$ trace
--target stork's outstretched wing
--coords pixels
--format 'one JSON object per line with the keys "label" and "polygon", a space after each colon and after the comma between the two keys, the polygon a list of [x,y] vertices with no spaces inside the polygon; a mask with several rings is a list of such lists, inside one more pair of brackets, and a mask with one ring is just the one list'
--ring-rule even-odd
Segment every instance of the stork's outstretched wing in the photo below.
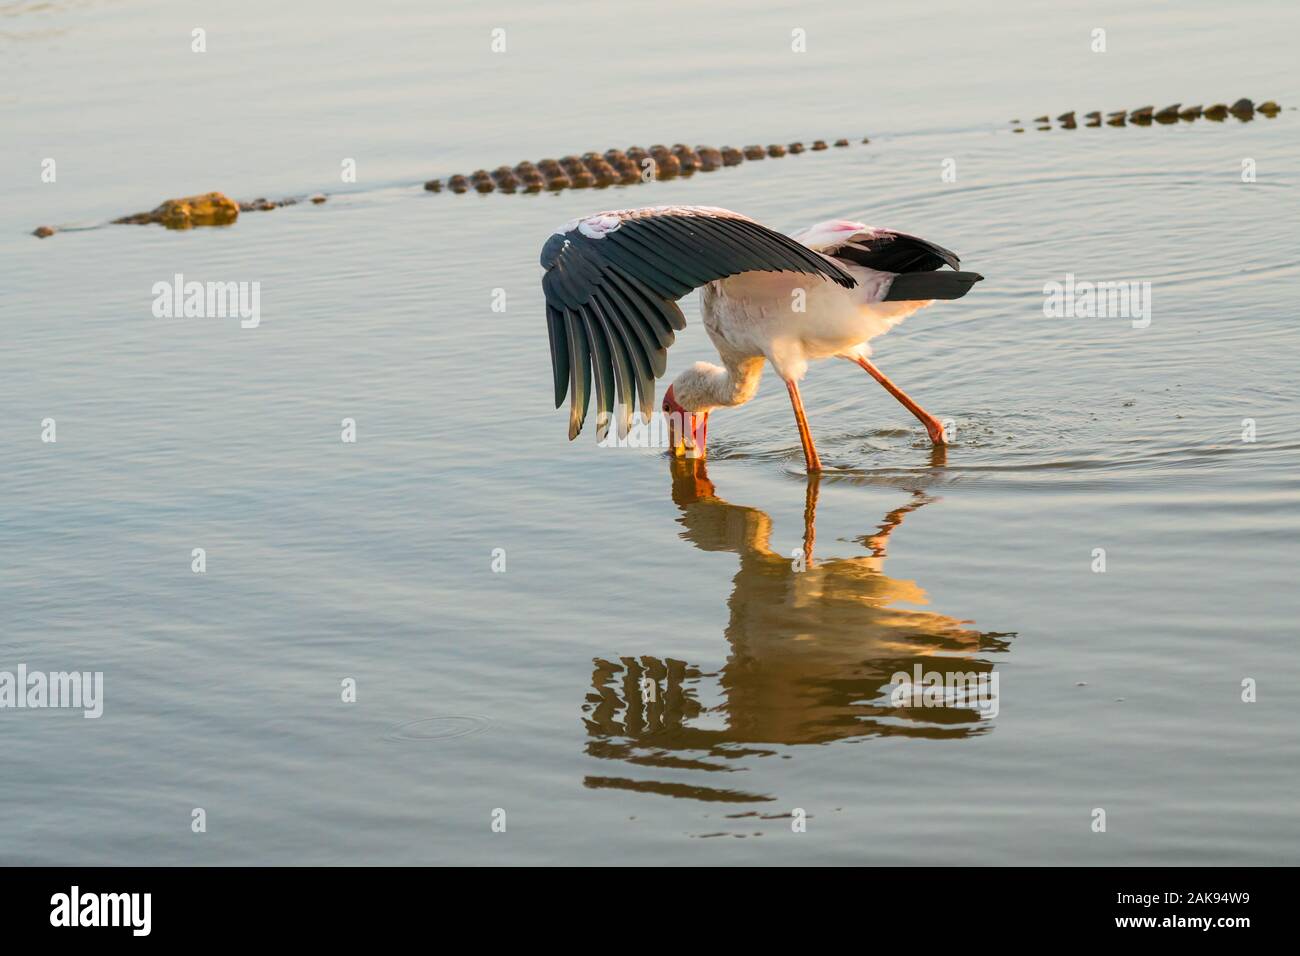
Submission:
{"label": "stork's outstretched wing", "polygon": [[823,276],[849,289],[857,283],[847,272],[827,257],[742,215],[714,207],[682,206],[609,211],[568,223],[549,238],[542,251],[543,280],[557,409],[568,391],[571,403],[569,438],[576,438],[584,424],[594,377],[599,436],[604,437],[616,399],[623,429],[636,406],[648,420],[654,406],[654,382],[666,369],[666,350],[686,321],[675,300],[711,281],[750,271],[788,271]]}

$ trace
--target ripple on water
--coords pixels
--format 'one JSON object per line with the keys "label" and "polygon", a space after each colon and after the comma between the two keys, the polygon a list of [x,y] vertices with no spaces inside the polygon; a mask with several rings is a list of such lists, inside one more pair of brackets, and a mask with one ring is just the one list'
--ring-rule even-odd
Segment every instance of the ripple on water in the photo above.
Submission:
{"label": "ripple on water", "polygon": [[487,727],[489,718],[472,715],[448,715],[414,719],[395,725],[385,734],[384,739],[388,741],[432,741],[453,739],[477,734]]}

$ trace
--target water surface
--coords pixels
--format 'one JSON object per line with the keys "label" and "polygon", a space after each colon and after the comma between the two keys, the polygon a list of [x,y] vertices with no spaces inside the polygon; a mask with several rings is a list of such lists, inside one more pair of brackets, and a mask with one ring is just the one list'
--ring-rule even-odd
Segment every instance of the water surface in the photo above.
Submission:
{"label": "water surface", "polygon": [[[1,5],[5,347],[0,352],[0,668],[103,670],[106,712],[0,711],[0,860],[9,863],[1295,863],[1300,756],[1294,710],[1300,441],[1295,437],[1298,123],[1290,110],[1271,120],[1012,133],[1009,118],[1250,97],[1296,103],[1293,6],[1072,4],[987,11],[952,2],[932,10],[658,5],[613,16],[606,4],[574,4],[563,17],[514,1],[492,5],[227,4],[197,10],[146,1]],[[712,416],[707,464],[672,463],[657,449],[598,448],[590,432],[567,444],[567,413],[552,410],[537,252],[557,223],[601,209],[662,202],[730,206],[783,230],[849,216],[939,240],[988,278],[961,302],[936,305],[876,344],[878,364],[933,412],[956,423],[956,442],[938,456],[903,408],[848,362],[815,366],[803,391],[827,475],[809,482],[782,384],[769,374],[752,405]],[[422,179],[553,154],[681,140],[719,145],[869,135],[873,142],[645,186],[528,197],[426,195]],[[329,203],[245,215],[230,229],[103,228],[31,239],[35,224],[90,224],[208,188],[244,198],[329,191]],[[152,317],[152,287],[175,275],[262,283],[262,323]],[[1152,319],[1043,317],[1043,284],[1066,277],[1151,282]],[[893,706],[890,675],[921,668],[998,675],[999,712]],[[668,376],[712,355],[692,295]],[[208,54],[188,52],[192,27],[208,29]],[[790,53],[791,29],[807,29],[809,53]],[[791,552],[812,545],[811,567],[793,571]],[[507,29],[507,54],[487,49],[495,26]],[[1087,48],[1096,26],[1108,29],[1107,54]],[[357,159],[359,182],[338,182],[345,157]],[[38,179],[46,156],[58,158],[57,183]],[[57,444],[39,441],[44,418],[57,419]],[[207,574],[191,573],[193,548],[207,549]],[[207,810],[207,833],[191,833],[192,808]],[[340,442],[342,419],[357,421],[357,443]],[[1241,702],[1244,678],[1258,680],[1258,702]]]}

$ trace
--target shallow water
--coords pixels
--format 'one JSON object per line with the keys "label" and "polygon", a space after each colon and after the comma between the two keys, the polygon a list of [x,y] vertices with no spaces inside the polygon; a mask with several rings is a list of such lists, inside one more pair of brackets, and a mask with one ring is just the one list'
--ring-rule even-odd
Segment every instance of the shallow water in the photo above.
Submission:
{"label": "shallow water", "polygon": [[[0,5],[6,173],[0,180],[6,345],[0,352],[0,669],[104,671],[104,713],[0,710],[0,860],[10,863],[688,863],[1295,863],[1300,755],[1293,708],[1300,447],[1296,420],[1297,113],[1242,122],[1010,133],[1011,117],[1251,97],[1300,102],[1291,55],[1295,7],[1262,5],[1225,20],[1219,5],[1007,7],[1008,30],[955,2],[918,21],[902,9],[808,13],[720,4],[607,19],[593,3],[562,19],[515,2],[481,7],[224,4],[202,17],[160,2]],[[663,203],[726,205],[787,231],[824,218],[856,217],[939,240],[988,278],[963,301],[936,305],[875,344],[879,366],[957,431],[948,453],[936,456],[907,412],[847,362],[814,366],[803,391],[827,475],[808,481],[783,387],[769,374],[753,404],[711,417],[707,464],[673,463],[659,451],[565,442],[567,413],[552,410],[537,252],[555,224],[600,208]],[[872,142],[649,185],[528,197],[426,195],[422,179],[553,154],[664,141],[742,144],[868,135]],[[329,191],[329,203],[246,214],[230,229],[101,228],[31,239],[33,225],[92,223],[214,187],[239,198]],[[262,283],[262,322],[153,318],[151,286],[175,275]],[[1151,320],[1043,317],[1043,284],[1066,277],[1151,282]],[[914,668],[998,675],[998,712],[894,705],[889,678]],[[668,375],[712,355],[692,294]],[[337,184],[341,158],[357,158],[359,183]],[[507,28],[508,53],[487,53],[491,27]],[[188,52],[193,26],[209,30],[209,53]],[[796,573],[789,555],[812,541],[812,566]],[[1109,53],[1088,51],[1092,27],[1108,29]],[[808,29],[809,53],[789,53],[792,28]],[[39,182],[43,157],[58,158],[58,183]],[[357,443],[340,442],[341,419],[356,419]],[[207,810],[207,833],[190,832],[194,807]],[[44,418],[57,419],[57,443],[39,440]],[[194,547],[207,550],[206,574],[190,572]],[[1241,702],[1243,679],[1258,680],[1258,702]],[[600,84],[582,79],[577,65],[605,67]],[[1091,832],[1093,808],[1106,809],[1107,833]]]}

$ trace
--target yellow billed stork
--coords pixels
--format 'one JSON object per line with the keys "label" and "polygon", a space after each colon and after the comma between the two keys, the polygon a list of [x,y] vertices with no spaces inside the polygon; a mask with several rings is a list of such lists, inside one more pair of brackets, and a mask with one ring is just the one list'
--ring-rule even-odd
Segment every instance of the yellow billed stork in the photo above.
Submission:
{"label": "yellow billed stork", "polygon": [[743,215],[713,206],[666,206],[604,212],[566,223],[547,240],[540,254],[557,409],[570,396],[570,440],[580,433],[594,390],[598,437],[604,439],[617,405],[619,432],[625,434],[635,407],[648,422],[654,408],[654,382],[666,370],[666,350],[686,321],[675,300],[701,286],[703,323],[724,364],[697,363],[676,378],[663,396],[674,453],[704,454],[710,411],[744,404],[755,396],[765,360],[771,363],[788,388],[809,473],[822,470],[797,387],[810,361],[838,356],[858,363],[923,423],[934,445],[945,442],[943,426],[872,364],[870,342],[934,300],[962,298],[982,275],[960,271],[958,255],[929,241],[903,233],[845,220],[826,221],[787,237]]}

